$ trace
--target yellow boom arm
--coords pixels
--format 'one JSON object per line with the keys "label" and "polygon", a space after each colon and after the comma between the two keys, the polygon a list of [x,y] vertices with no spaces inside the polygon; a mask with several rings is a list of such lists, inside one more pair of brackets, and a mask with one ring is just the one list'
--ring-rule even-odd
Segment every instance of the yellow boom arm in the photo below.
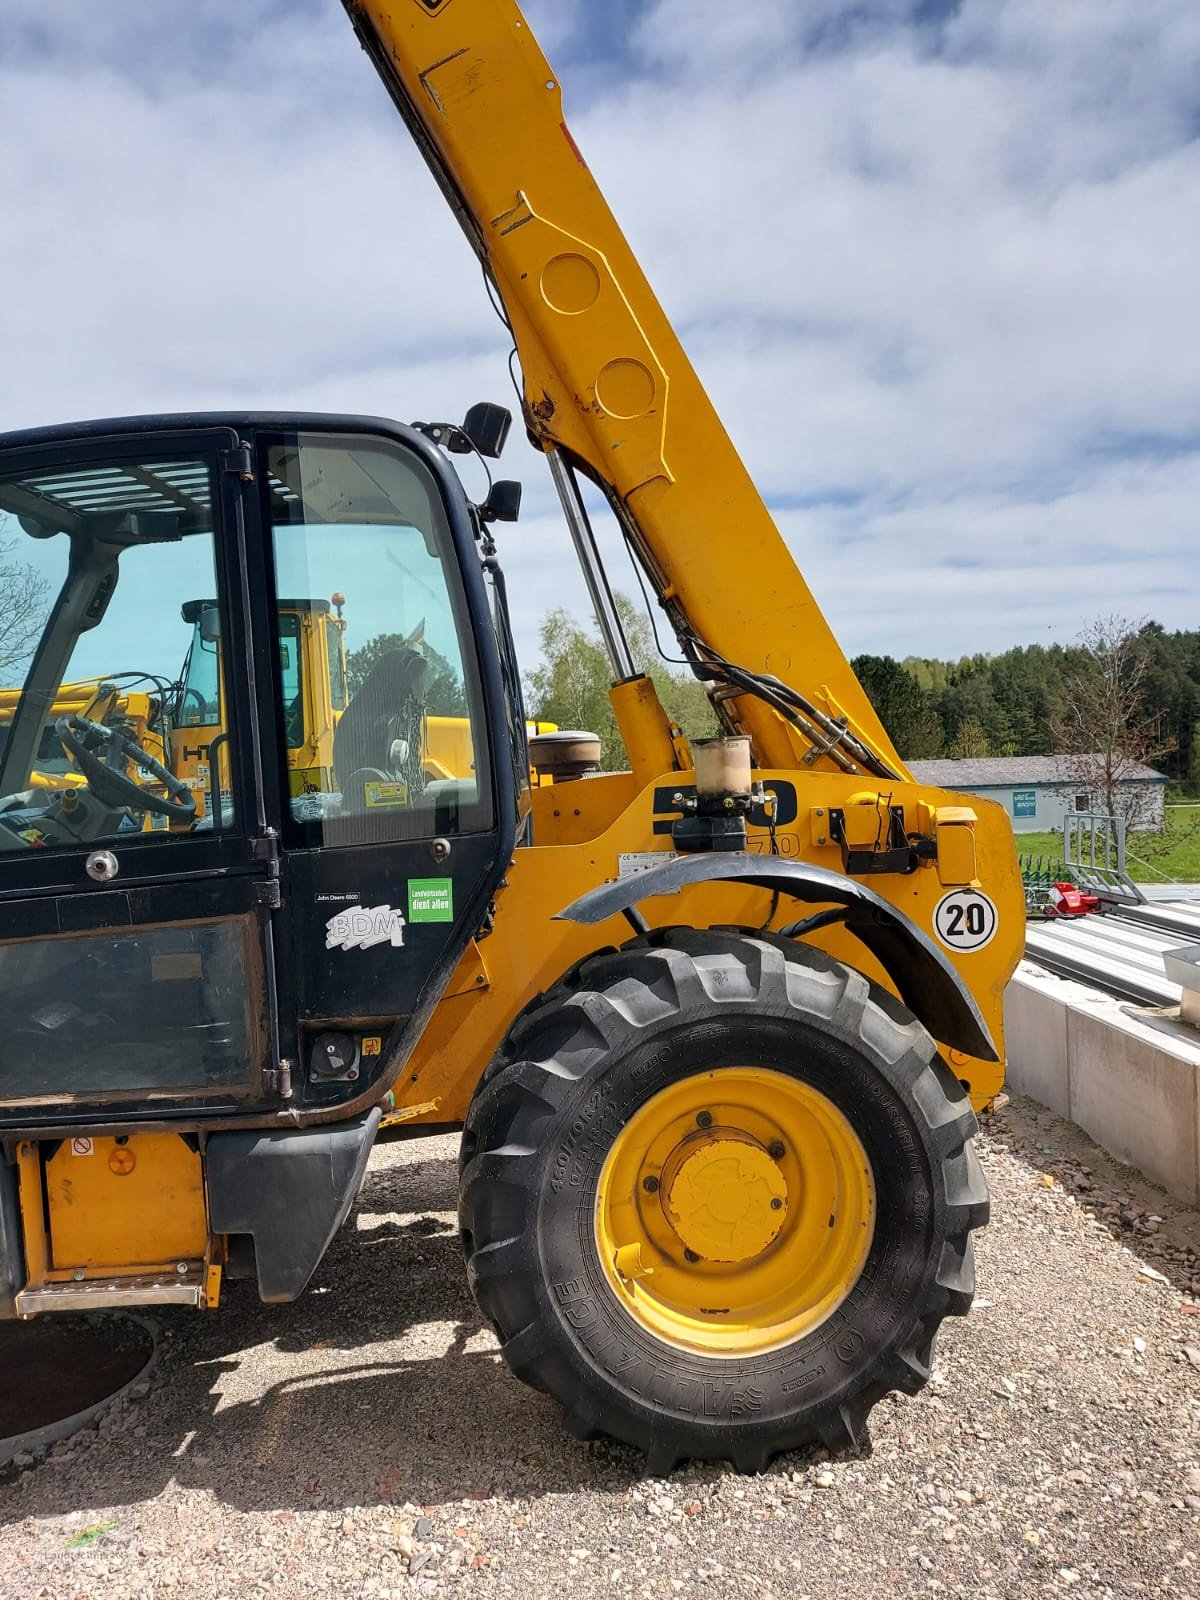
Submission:
{"label": "yellow boom arm", "polygon": [[907,777],[890,741],[801,575],[567,129],[558,82],[513,0],[343,0],[357,31],[497,289],[523,366],[526,426],[545,451],[557,451],[604,489],[681,638],[693,641],[701,662],[719,658],[799,692],[784,714],[734,681],[717,696],[728,727],[751,735],[757,766],[781,768],[811,767]]}

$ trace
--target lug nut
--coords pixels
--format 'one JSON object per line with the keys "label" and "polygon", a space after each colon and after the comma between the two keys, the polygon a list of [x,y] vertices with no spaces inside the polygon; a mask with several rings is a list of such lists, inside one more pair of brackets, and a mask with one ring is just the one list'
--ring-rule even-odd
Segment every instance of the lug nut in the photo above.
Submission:
{"label": "lug nut", "polygon": [[784,1144],[780,1141],[776,1140],[771,1143],[768,1147],[768,1153],[772,1159],[777,1161],[783,1158],[786,1152]]}
{"label": "lug nut", "polygon": [[684,1253],[685,1260],[690,1263],[694,1263],[700,1260],[699,1254],[689,1248],[685,1248]]}
{"label": "lug nut", "polygon": [[782,1199],[778,1197],[773,1197],[770,1202],[770,1206],[772,1210],[777,1211],[782,1210],[784,1203]]}
{"label": "lug nut", "polygon": [[643,1179],[643,1189],[649,1193],[655,1193],[659,1188],[659,1179],[653,1175],[649,1175]]}
{"label": "lug nut", "polygon": [[713,1121],[712,1113],[708,1111],[702,1111],[697,1115],[696,1120],[698,1126],[704,1129],[711,1128]]}

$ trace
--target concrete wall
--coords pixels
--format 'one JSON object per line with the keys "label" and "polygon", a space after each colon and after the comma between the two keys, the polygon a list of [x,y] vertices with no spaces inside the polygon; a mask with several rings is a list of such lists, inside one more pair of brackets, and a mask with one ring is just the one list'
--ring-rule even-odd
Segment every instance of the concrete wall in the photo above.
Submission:
{"label": "concrete wall", "polygon": [[[1016,834],[1035,832],[1062,831],[1064,813],[1075,811],[1075,794],[1083,792],[1084,785],[1044,783],[989,787],[977,786],[972,792],[1003,805],[1013,820],[1013,829]],[[1138,803],[1137,827],[1155,831],[1161,830],[1164,819],[1163,805],[1165,784],[1146,781],[1137,783]],[[1016,816],[1014,794],[1034,792],[1036,809],[1033,816]]]}
{"label": "concrete wall", "polygon": [[1009,1085],[1077,1124],[1101,1147],[1192,1206],[1200,1205],[1200,1033],[1184,1025],[1149,1014],[1023,962],[1006,993],[1005,1008]]}

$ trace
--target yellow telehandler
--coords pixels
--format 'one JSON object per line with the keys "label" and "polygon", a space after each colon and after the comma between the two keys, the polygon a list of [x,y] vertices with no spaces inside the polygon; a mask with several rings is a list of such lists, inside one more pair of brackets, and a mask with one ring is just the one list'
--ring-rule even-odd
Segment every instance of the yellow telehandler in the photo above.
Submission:
{"label": "yellow telehandler", "polygon": [[[728,1458],[745,1471],[804,1441],[851,1445],[879,1397],[925,1383],[940,1323],[972,1302],[972,1232],[988,1218],[974,1116],[1002,1086],[1002,993],[1022,949],[1024,898],[1004,810],[913,781],[842,654],[611,215],[565,123],[558,82],[513,0],[344,0],[354,27],[479,257],[520,359],[525,433],[547,463],[605,640],[628,771],[600,774],[581,730],[537,738],[535,787],[496,531],[517,514],[518,488],[502,480],[472,503],[452,466],[458,451],[498,458],[512,419],[500,406],[473,405],[460,426],[310,414],[182,414],[95,422],[0,436],[0,537],[24,541],[57,592],[0,755],[0,974],[7,1002],[0,1066],[0,1315],[27,1317],[98,1306],[217,1305],[226,1277],[251,1276],[268,1302],[298,1296],[354,1199],[384,1112],[402,1133],[461,1129],[460,1227],[470,1285],[516,1376],[556,1397],[578,1437],[604,1432],[641,1448],[657,1474],[684,1457]],[[218,800],[206,809],[127,732],[75,711],[50,720],[85,783],[71,795],[29,783],[61,685],[126,659],[153,670],[181,659],[180,608],[196,594],[214,597],[202,626],[227,689]],[[351,592],[370,663],[300,793],[292,782],[288,666],[281,658],[277,597]],[[678,647],[708,690],[722,734],[688,745],[629,656],[579,484],[598,485]],[[455,720],[456,758],[431,772],[423,755],[433,714]],[[427,649],[406,642],[418,617]]]}

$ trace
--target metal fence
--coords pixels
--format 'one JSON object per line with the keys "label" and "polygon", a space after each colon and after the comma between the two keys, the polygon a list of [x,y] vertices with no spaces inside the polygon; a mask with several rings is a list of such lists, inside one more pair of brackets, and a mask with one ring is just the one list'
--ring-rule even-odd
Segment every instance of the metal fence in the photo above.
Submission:
{"label": "metal fence", "polygon": [[1054,882],[1067,882],[1111,902],[1142,903],[1146,897],[1129,876],[1126,867],[1126,820],[1103,813],[1073,812],[1064,817],[1062,857],[1024,855],[1019,858],[1028,911],[1035,914],[1046,908]]}

